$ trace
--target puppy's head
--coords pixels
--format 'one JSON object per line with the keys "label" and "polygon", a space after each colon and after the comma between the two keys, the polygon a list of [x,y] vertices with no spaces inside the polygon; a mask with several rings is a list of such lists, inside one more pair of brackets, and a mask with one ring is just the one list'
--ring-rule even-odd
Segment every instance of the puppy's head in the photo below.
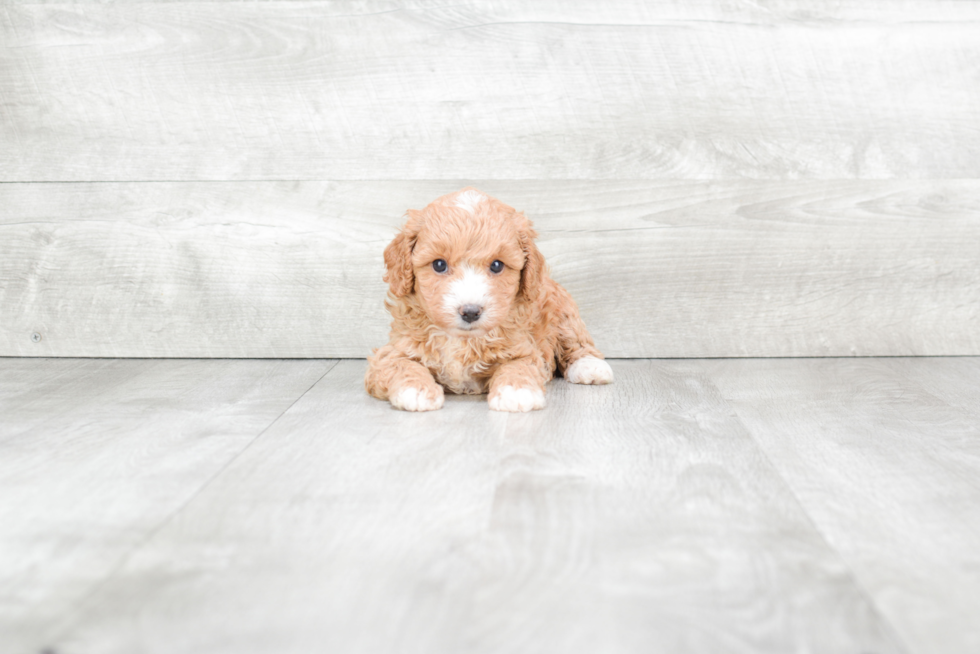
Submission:
{"label": "puppy's head", "polygon": [[415,293],[432,322],[448,333],[459,336],[479,336],[499,325],[520,302],[534,301],[537,297],[545,261],[533,242],[536,234],[531,223],[523,214],[475,189],[468,188],[439,198],[421,211],[409,211],[406,225],[385,250],[386,280],[394,297],[402,297]]}

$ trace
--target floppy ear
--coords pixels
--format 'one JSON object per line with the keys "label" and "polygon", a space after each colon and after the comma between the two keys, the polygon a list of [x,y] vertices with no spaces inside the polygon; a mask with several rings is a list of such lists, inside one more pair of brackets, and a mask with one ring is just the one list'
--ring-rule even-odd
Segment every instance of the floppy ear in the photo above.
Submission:
{"label": "floppy ear", "polygon": [[403,297],[409,295],[413,290],[415,281],[411,257],[414,246],[420,230],[420,218],[417,212],[408,211],[409,219],[401,231],[384,250],[384,258],[386,270],[383,280],[389,284],[390,292],[396,297]]}
{"label": "floppy ear", "polygon": [[533,242],[537,235],[530,220],[525,220],[525,223],[519,231],[520,244],[525,256],[525,262],[521,274],[519,294],[522,299],[530,302],[536,300],[540,291],[543,272],[545,265],[544,258]]}

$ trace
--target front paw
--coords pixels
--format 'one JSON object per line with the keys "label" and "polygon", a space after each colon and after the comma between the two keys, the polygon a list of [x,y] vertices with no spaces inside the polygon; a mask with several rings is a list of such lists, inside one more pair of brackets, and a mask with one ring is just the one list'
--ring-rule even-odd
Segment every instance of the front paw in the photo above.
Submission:
{"label": "front paw", "polygon": [[581,384],[592,384],[597,385],[613,383],[613,373],[608,363],[603,360],[590,356],[586,356],[577,360],[571,364],[564,374],[565,379],[570,383]]}
{"label": "front paw", "polygon": [[489,398],[489,408],[496,411],[523,412],[545,408],[545,398],[543,390],[536,388],[519,388],[509,385],[505,385],[492,392]]}
{"label": "front paw", "polygon": [[420,388],[413,386],[406,386],[399,389],[389,397],[392,407],[407,411],[428,411],[440,409],[444,403],[444,390],[438,386],[431,388]]}

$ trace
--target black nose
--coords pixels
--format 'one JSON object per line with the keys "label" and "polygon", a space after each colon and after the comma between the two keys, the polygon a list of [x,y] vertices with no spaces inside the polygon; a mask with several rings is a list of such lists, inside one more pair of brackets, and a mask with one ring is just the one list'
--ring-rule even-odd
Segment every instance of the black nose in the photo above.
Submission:
{"label": "black nose", "polygon": [[472,323],[479,319],[483,308],[475,305],[464,305],[459,310],[461,317],[468,323]]}

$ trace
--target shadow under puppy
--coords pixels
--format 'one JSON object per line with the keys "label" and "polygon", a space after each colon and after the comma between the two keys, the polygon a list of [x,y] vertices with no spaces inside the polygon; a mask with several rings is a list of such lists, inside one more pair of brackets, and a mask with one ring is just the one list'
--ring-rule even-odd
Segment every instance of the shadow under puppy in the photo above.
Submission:
{"label": "shadow under puppy", "polygon": [[387,271],[384,277],[390,288],[386,306],[393,317],[389,343],[371,355],[364,383],[371,396],[389,400],[393,407],[415,412],[442,408],[445,390],[460,394],[489,393],[489,408],[500,411],[527,411],[545,407],[545,385],[558,369],[570,383],[605,384],[613,381],[613,372],[593,343],[570,294],[550,277],[543,257],[533,242],[537,232],[525,215],[471,187],[439,198],[420,211],[408,210],[406,225],[383,252]]}

